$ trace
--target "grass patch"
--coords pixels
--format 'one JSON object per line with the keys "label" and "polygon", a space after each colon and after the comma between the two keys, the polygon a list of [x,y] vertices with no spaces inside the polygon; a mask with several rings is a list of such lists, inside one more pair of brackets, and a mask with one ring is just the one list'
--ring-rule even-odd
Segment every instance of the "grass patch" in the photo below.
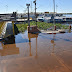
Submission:
{"label": "grass patch", "polygon": [[[37,22],[37,25],[40,30],[47,30],[48,28],[52,28],[53,29],[54,28],[54,24],[52,23],[39,22]],[[28,24],[27,23],[23,23],[21,24],[16,24],[17,28],[18,28],[19,32],[24,32],[27,28]],[[60,24],[61,23],[57,23],[55,24],[58,30],[59,29],[68,29],[69,26]],[[36,25],[34,21],[33,21],[31,22],[30,23],[31,27],[32,25]]]}
{"label": "grass patch", "polygon": [[24,32],[27,28],[28,24],[27,23],[23,23],[21,24],[16,24],[16,28],[17,27],[19,32]]}

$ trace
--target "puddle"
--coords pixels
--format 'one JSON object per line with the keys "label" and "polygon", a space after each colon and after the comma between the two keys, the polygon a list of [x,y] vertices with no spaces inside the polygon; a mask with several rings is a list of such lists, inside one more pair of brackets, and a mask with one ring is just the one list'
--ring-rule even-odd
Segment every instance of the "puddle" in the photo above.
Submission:
{"label": "puddle", "polygon": [[[42,33],[38,34],[33,34],[27,33],[27,31],[24,32],[26,33],[20,33],[10,38],[6,38],[8,39],[1,41],[3,42],[0,42],[0,67],[3,66],[3,67],[4,68],[6,65],[7,72],[11,71],[12,70],[14,71],[15,68],[17,70],[14,72],[17,72],[21,70],[23,72],[23,71],[28,72],[29,72],[28,69],[30,69],[30,72],[32,72],[33,69],[33,72],[36,70],[38,72],[40,72],[40,68],[43,72],[43,68],[46,71],[58,71],[63,72],[61,71],[68,72],[66,71],[70,72],[70,69],[72,72],[72,57],[71,59],[72,55],[72,33],[56,34],[40,34]],[[3,65],[4,65],[5,65],[4,67]]]}

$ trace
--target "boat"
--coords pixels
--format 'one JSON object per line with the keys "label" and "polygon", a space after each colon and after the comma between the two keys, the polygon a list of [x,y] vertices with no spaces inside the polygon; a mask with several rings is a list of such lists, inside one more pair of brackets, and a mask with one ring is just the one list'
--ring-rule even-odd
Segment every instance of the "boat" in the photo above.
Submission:
{"label": "boat", "polygon": [[68,22],[72,22],[72,17],[67,17],[62,15],[64,14],[54,13],[56,14],[52,13],[45,13],[43,14],[38,16],[37,21],[45,22],[49,23],[53,23],[55,20],[55,24],[56,23]]}

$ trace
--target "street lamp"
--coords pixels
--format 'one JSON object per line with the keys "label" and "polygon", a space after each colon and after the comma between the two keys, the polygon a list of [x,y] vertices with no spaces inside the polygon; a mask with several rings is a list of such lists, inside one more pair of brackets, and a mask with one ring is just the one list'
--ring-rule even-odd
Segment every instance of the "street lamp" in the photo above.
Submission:
{"label": "street lamp", "polygon": [[37,9],[36,6],[36,0],[32,2],[35,3],[35,15],[36,27],[37,25],[37,20],[36,9]]}
{"label": "street lamp", "polygon": [[26,4],[26,5],[28,9],[28,25],[30,28],[30,23],[29,18],[30,20],[29,13],[29,8],[30,4]]}
{"label": "street lamp", "polygon": [[30,6],[30,4],[26,4],[26,6]]}

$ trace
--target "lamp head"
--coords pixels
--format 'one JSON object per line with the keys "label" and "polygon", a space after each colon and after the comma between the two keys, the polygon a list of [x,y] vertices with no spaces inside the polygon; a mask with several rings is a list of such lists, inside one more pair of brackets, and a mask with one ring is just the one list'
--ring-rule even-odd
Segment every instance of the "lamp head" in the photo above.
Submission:
{"label": "lamp head", "polygon": [[36,3],[36,1],[33,1],[33,3]]}
{"label": "lamp head", "polygon": [[26,6],[30,6],[30,4],[26,4]]}

